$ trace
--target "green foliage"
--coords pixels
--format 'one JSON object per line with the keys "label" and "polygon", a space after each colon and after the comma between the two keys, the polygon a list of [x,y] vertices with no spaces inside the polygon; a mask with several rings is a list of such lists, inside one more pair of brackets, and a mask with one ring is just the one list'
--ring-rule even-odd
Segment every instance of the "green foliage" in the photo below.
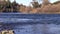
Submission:
{"label": "green foliage", "polygon": [[2,10],[2,12],[10,12],[8,11],[12,12],[17,10],[18,8],[17,9],[18,4],[14,1],[12,4],[10,1],[5,2],[7,1],[3,2],[6,4],[0,4],[0,10]]}

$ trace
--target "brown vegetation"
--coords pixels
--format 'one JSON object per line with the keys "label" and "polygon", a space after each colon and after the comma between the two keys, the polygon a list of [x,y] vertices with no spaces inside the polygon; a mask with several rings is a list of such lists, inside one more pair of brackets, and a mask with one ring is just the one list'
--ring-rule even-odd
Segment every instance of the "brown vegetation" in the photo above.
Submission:
{"label": "brown vegetation", "polygon": [[[21,13],[31,13],[29,14],[33,13],[44,14],[42,13],[51,14],[57,13],[58,14],[59,13],[60,15],[60,1],[59,1],[52,3],[51,4],[48,0],[46,1],[45,1],[41,4],[37,3],[39,2],[34,2],[33,0],[32,5],[33,7],[30,6],[26,6],[22,4],[18,4],[14,1],[13,3],[10,3],[10,1],[8,2],[4,5],[5,4],[0,4],[0,12],[2,12],[2,11],[7,9],[9,11],[17,11]],[[12,7],[10,8],[5,8],[7,7]],[[45,2],[46,2],[46,3],[45,4]],[[7,5],[6,6],[6,4],[7,4]]]}
{"label": "brown vegetation", "polygon": [[[54,2],[54,3],[50,3],[48,4],[48,3],[46,5],[41,4],[41,6],[39,4],[37,6],[35,4],[33,5],[34,7],[30,7],[30,8],[29,7],[27,8],[26,6],[25,8],[24,7],[22,11],[23,13],[39,13],[39,14],[43,14],[46,13],[46,14],[55,14],[55,13],[58,14],[58,13],[60,14],[60,7],[59,6],[60,6],[60,1]],[[21,7],[22,8],[22,7]],[[35,8],[34,8],[35,7]],[[21,9],[20,10],[21,10]],[[23,11],[24,11],[24,12]]]}

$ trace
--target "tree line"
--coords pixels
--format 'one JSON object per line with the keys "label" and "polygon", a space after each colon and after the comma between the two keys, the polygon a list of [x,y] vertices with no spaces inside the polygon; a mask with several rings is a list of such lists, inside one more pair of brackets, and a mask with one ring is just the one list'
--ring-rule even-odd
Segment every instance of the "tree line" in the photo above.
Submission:
{"label": "tree line", "polygon": [[10,1],[3,3],[5,4],[0,4],[0,12],[14,12],[27,13],[36,13],[43,14],[44,13],[49,14],[53,13],[51,14],[56,13],[60,13],[60,6],[59,8],[60,4],[60,1],[57,1],[53,3],[51,3],[47,0],[43,0],[43,3],[39,4],[39,2],[38,2],[34,0],[31,2],[32,6],[24,6],[26,5],[16,3],[16,1],[15,1],[11,3]]}

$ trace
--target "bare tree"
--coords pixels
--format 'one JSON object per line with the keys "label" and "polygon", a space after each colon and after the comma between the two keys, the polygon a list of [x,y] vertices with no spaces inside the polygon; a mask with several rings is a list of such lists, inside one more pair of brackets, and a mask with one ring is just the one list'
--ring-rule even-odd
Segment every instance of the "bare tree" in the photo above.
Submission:
{"label": "bare tree", "polygon": [[37,0],[33,0],[32,4],[33,8],[37,8],[40,7],[40,6]]}

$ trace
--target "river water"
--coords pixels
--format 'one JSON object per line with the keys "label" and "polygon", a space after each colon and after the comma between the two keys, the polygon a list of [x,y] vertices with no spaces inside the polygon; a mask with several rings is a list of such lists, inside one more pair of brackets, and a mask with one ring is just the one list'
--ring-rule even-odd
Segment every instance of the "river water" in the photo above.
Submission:
{"label": "river water", "polygon": [[60,34],[60,14],[15,14],[11,13],[13,14],[9,13],[11,14],[7,13],[9,14],[0,14],[0,21],[1,27],[0,25],[0,30],[13,30],[15,34]]}
{"label": "river water", "polygon": [[31,25],[22,25],[14,26],[17,28],[13,29],[15,32],[15,34],[60,34],[60,25],[52,24],[35,24]]}
{"label": "river water", "polygon": [[26,24],[21,25],[20,23],[20,25],[18,24],[14,25],[5,25],[4,24],[3,29],[8,30],[9,29],[13,30],[15,34],[60,34],[60,25],[54,24],[28,24],[24,25]]}

